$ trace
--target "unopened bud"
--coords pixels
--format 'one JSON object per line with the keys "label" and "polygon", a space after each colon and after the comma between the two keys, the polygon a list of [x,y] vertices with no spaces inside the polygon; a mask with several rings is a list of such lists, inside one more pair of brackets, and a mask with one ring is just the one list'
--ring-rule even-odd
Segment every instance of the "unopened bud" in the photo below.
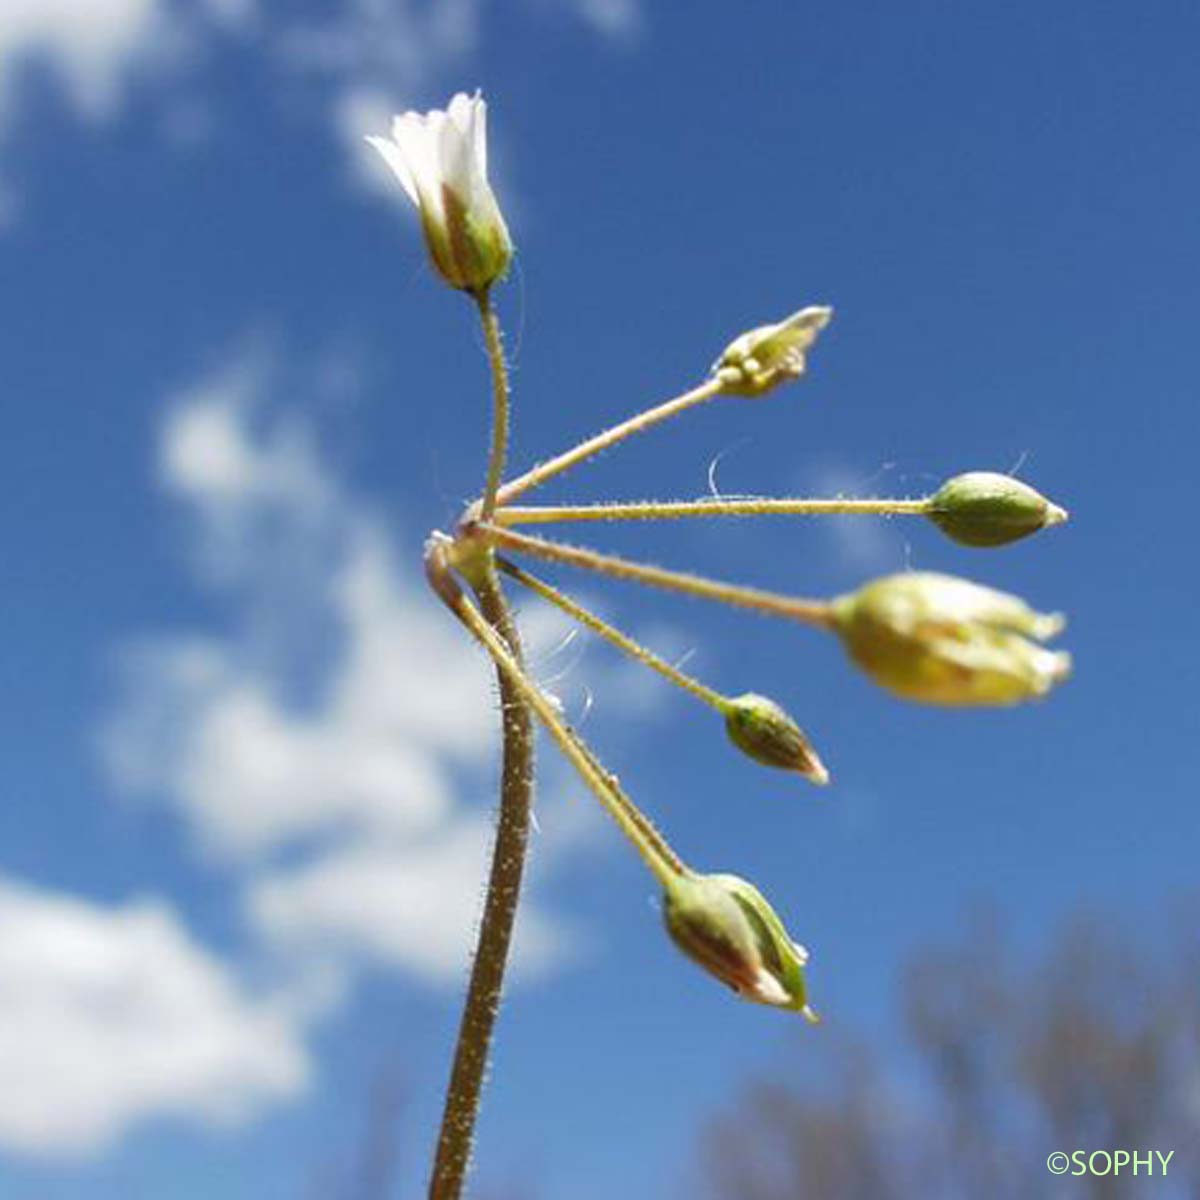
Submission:
{"label": "unopened bud", "polygon": [[808,950],[791,940],[781,921],[756,887],[741,878],[726,874],[699,875],[688,872],[673,878],[664,895],[664,918],[668,932],[679,948],[690,958],[746,1000],[796,1011],[815,1024],[820,1019],[808,1005],[804,968],[808,958]]}
{"label": "unopened bud", "polygon": [[1067,519],[1066,511],[1050,502],[1030,486],[1010,476],[991,472],[968,472],[949,479],[930,499],[924,513],[954,542],[973,547],[995,547],[1019,540],[1047,526],[1061,523]]}
{"label": "unopened bud", "polygon": [[713,370],[722,383],[722,391],[727,394],[755,397],[765,394],[776,386],[802,375],[806,367],[806,353],[831,319],[833,310],[829,307],[813,306],[801,310],[779,323],[756,328],[742,335],[729,345],[714,365]]}
{"label": "unopened bud", "polygon": [[884,577],[832,603],[835,626],[853,660],[879,684],[901,697],[925,703],[952,706],[1003,706],[1042,696],[1070,674],[1070,655],[1048,650],[1036,643],[1058,634],[1065,622],[1061,616],[1036,613],[1020,598],[944,574],[913,572]]}
{"label": "unopened bud", "polygon": [[724,712],[728,736],[739,749],[758,762],[773,767],[797,772],[818,785],[828,784],[829,774],[806,735],[786,711],[769,698],[751,692],[729,700]]}

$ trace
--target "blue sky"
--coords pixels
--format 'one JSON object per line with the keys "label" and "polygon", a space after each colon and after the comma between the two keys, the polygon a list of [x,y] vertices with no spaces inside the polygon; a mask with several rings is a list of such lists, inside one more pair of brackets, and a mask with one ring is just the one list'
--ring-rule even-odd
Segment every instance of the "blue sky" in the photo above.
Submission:
{"label": "blue sky", "polygon": [[954,930],[969,903],[991,901],[1031,953],[1065,914],[1095,906],[1148,940],[1195,882],[1198,659],[1194,634],[1195,314],[1200,308],[1198,11],[1192,4],[839,5],[693,4],[686,15],[639,0],[546,0],[321,6],[262,0],[27,0],[0,12],[0,341],[5,745],[0,770],[0,1193],[19,1198],[304,1196],[355,1147],[371,1082],[384,1070],[401,1079],[403,1194],[417,1194],[440,1097],[479,892],[494,771],[493,704],[483,663],[421,589],[419,543],[479,488],[487,427],[485,366],[469,305],[432,279],[404,196],[360,143],[394,112],[481,85],[490,101],[492,176],[520,250],[500,300],[515,368],[514,464],[524,465],[696,381],[733,335],[812,302],[837,308],[804,381],[762,403],[716,403],[547,487],[546,499],[703,495],[712,462],[726,492],[919,495],[962,468],[1013,469],[1073,512],[1070,525],[997,553],[961,550],[913,522],[715,524],[569,531],[627,554],[803,594],[828,595],[905,566],[958,572],[1067,614],[1077,676],[1044,704],[996,713],[908,708],[873,689],[820,634],[622,585],[560,579],[722,689],[772,694],[810,729],[835,777],[824,793],[756,769],[728,750],[711,718],[530,608],[536,669],[576,715],[623,780],[691,862],[753,877],[812,951],[811,986],[825,1031],[736,1001],[677,956],[660,931],[651,881],[547,748],[529,907],[480,1136],[481,1181],[497,1186],[532,1175],[547,1197],[686,1194],[698,1131],[749,1075],[785,1055],[801,1078],[822,1037],[858,1031],[888,1044],[895,966],[911,947]]}

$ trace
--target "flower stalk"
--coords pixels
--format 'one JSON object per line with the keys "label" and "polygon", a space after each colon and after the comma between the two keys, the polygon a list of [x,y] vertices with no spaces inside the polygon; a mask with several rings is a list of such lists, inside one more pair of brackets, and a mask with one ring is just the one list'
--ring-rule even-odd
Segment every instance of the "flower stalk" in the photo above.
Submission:
{"label": "flower stalk", "polygon": [[769,698],[750,693],[735,697],[723,695],[677,668],[557,589],[499,555],[496,564],[501,570],[631,657],[697,698],[723,716],[729,740],[747,756],[762,764],[797,772],[819,785],[828,783],[829,774],[804,733],[781,707]]}
{"label": "flower stalk", "polygon": [[497,509],[493,522],[504,527],[574,521],[641,521],[720,517],[862,515],[926,515],[930,502],[928,498],[910,499],[877,499],[743,498],[729,499],[714,497],[692,501],[654,501],[612,502],[578,505],[506,507]]}
{"label": "flower stalk", "polygon": [[503,557],[497,557],[499,569],[637,661],[655,671],[672,683],[722,714],[727,710],[729,699],[671,664],[551,585]]}
{"label": "flower stalk", "polygon": [[553,542],[490,525],[480,527],[480,532],[499,546],[548,561],[577,567],[613,577],[800,621],[821,628],[833,628],[834,616],[831,605],[826,601],[793,597],[756,588],[715,581],[692,574],[640,563],[584,548]]}
{"label": "flower stalk", "polygon": [[482,519],[488,521],[492,519],[497,505],[498,492],[506,463],[510,421],[510,386],[499,321],[491,300],[490,289],[485,288],[476,296],[493,384],[493,401],[492,434],[484,492],[480,510]]}
{"label": "flower stalk", "polygon": [[489,653],[525,707],[532,711],[640,855],[648,868],[664,885],[686,868],[662,836],[619,788],[614,777],[601,766],[596,757],[560,717],[554,704],[532,680],[497,632],[465,595],[443,583],[438,592],[454,613]]}
{"label": "flower stalk", "polygon": [[806,368],[806,353],[833,315],[831,309],[814,305],[774,325],[760,327],[738,337],[718,358],[708,379],[691,390],[636,415],[583,442],[504,485],[499,492],[499,507],[508,504],[519,496],[626,439],[720,395],[759,396],[788,381],[799,377]]}
{"label": "flower stalk", "polygon": [[614,426],[543,463],[499,488],[498,505],[503,506],[522,495],[632,436],[636,435],[722,394],[723,386],[719,379],[712,378],[680,395],[636,415]]}

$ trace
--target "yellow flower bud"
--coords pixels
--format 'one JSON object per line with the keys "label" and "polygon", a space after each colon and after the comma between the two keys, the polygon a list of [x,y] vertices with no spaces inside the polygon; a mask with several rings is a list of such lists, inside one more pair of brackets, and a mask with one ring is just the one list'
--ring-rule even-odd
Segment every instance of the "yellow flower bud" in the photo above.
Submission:
{"label": "yellow flower bud", "polygon": [[783,924],[757,888],[741,878],[726,874],[701,875],[685,872],[669,883],[664,896],[664,920],[670,936],[686,955],[746,1000],[800,1012],[812,1024],[820,1020],[808,1004],[804,968],[808,960],[808,950],[791,940]]}
{"label": "yellow flower bud", "polygon": [[832,318],[832,308],[813,306],[801,310],[777,324],[760,327],[743,334],[728,346],[714,365],[713,370],[721,381],[723,393],[751,397],[761,396],[778,385],[802,375],[806,367],[806,353]]}
{"label": "yellow flower bud", "polygon": [[1000,546],[1023,538],[1047,526],[1063,523],[1067,518],[1066,511],[1050,502],[1030,486],[1007,475],[988,472],[969,472],[951,478],[931,497],[925,514],[949,537],[960,544],[976,547]]}
{"label": "yellow flower bud", "polygon": [[930,704],[956,706],[1007,705],[1042,696],[1070,674],[1070,655],[1045,649],[1037,643],[1058,633],[1065,623],[1061,616],[1038,614],[1016,597],[945,574],[913,572],[878,579],[855,593],[833,603],[834,624],[852,658],[877,683],[904,698]]}
{"label": "yellow flower bud", "polygon": [[823,785],[829,782],[829,774],[806,735],[786,711],[769,698],[751,692],[728,701],[724,711],[728,736],[735,745],[750,757],[764,765],[797,772],[816,784]]}

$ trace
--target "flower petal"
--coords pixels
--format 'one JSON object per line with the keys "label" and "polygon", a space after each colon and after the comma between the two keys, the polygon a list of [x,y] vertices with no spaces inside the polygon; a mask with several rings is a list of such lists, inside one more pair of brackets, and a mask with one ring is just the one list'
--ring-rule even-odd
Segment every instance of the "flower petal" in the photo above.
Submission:
{"label": "flower petal", "polygon": [[420,207],[420,199],[406,158],[398,146],[391,140],[375,136],[369,136],[364,139],[380,153],[401,184],[414,205]]}
{"label": "flower petal", "polygon": [[470,132],[470,141],[477,171],[482,181],[487,182],[487,140],[486,136],[487,110],[486,102],[478,90],[471,101],[472,107],[472,120]]}
{"label": "flower petal", "polygon": [[[452,101],[452,115],[443,122],[439,131],[437,152],[442,182],[453,190],[466,207],[470,207],[477,190],[476,183],[476,168],[470,132],[471,112],[460,104],[456,110]],[[464,105],[469,105],[467,98],[461,94],[454,101],[461,99]]]}
{"label": "flower petal", "polygon": [[408,166],[417,196],[416,202],[425,218],[440,223],[444,220],[441,193],[441,175],[438,158],[438,138],[446,116],[438,110],[426,114],[410,112],[396,118],[393,125],[393,137]]}
{"label": "flower petal", "polygon": [[473,97],[461,92],[457,93],[451,100],[446,110],[448,119],[469,142],[474,119],[475,107],[479,101],[480,94],[478,90]]}

